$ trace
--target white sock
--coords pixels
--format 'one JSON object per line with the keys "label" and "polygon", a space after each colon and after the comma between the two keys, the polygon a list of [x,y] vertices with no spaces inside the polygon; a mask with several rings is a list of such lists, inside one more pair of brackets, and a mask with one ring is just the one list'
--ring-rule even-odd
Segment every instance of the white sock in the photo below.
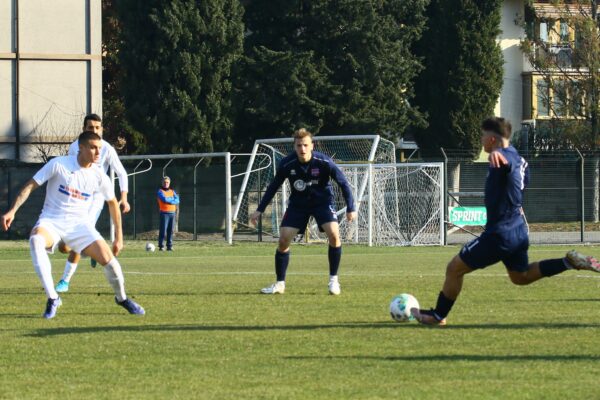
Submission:
{"label": "white sock", "polygon": [[120,264],[116,258],[112,258],[112,260],[104,266],[104,272],[107,280],[113,289],[117,299],[120,302],[124,301],[127,297],[125,293],[124,282],[124,278]]}
{"label": "white sock", "polygon": [[45,239],[42,235],[36,234],[31,236],[29,241],[30,247],[30,252],[34,268],[40,280],[48,298],[55,299],[59,297],[55,290],[51,270],[51,263],[45,248]]}
{"label": "white sock", "polygon": [[329,281],[332,282],[337,282],[338,280],[338,275],[330,275]]}
{"label": "white sock", "polygon": [[63,280],[68,283],[74,274],[78,266],[78,264],[76,263],[72,263],[67,260],[62,278],[62,280]]}

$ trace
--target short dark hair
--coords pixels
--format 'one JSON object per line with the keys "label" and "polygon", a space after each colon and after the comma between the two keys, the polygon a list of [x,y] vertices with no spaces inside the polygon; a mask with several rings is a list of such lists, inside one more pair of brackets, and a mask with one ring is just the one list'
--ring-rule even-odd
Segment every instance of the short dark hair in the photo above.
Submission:
{"label": "short dark hair", "polygon": [[492,132],[506,139],[510,139],[512,132],[512,128],[511,123],[507,120],[501,117],[491,117],[487,118],[482,122],[481,127],[482,130]]}
{"label": "short dark hair", "polygon": [[91,140],[102,140],[102,138],[97,134],[93,132],[88,131],[84,131],[79,135],[78,139],[78,143],[81,144],[86,144]]}
{"label": "short dark hair", "polygon": [[83,122],[83,127],[85,128],[87,124],[87,121],[92,120],[92,121],[96,121],[102,123],[102,118],[98,115],[94,113],[93,113],[85,116]]}

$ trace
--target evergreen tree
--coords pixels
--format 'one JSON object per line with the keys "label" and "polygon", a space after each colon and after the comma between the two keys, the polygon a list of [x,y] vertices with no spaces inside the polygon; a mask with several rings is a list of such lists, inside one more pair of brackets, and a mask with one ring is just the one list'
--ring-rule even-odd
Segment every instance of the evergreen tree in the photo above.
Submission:
{"label": "evergreen tree", "polygon": [[416,54],[422,57],[425,70],[419,76],[415,84],[416,92],[415,104],[428,115],[428,128],[416,130],[416,138],[419,145],[424,151],[439,154],[439,147],[465,150],[471,158],[480,153],[480,124],[485,117],[492,116],[496,102],[502,88],[503,68],[502,54],[496,39],[499,33],[501,0],[476,1],[472,0],[432,0],[427,9],[428,22],[427,29],[415,48]]}
{"label": "evergreen tree", "polygon": [[115,2],[111,0],[102,0],[102,52],[103,56],[102,65],[102,95],[103,102],[102,111],[104,134],[104,139],[111,143],[122,153],[130,153],[145,152],[145,139],[141,133],[132,128],[127,119],[123,99],[121,93],[119,77],[121,73],[120,68],[119,52],[121,29],[121,24],[117,14]]}
{"label": "evergreen tree", "polygon": [[245,56],[240,75],[244,79],[237,84],[241,109],[238,122],[238,131],[250,141],[254,138],[288,134],[300,125],[325,134],[351,134],[380,133],[394,138],[408,126],[421,120],[419,112],[409,105],[413,93],[412,82],[420,67],[418,61],[410,52],[411,46],[419,36],[424,23],[423,14],[427,0],[409,2],[378,0],[342,0],[334,2],[325,0],[299,1],[291,2],[284,0],[248,0],[246,6],[245,21],[248,34],[245,41]]}
{"label": "evergreen tree", "polygon": [[119,55],[121,67],[121,86],[128,118],[132,125],[147,137],[147,151],[164,153],[179,152],[208,152],[214,149],[224,149],[229,145],[232,126],[230,68],[241,53],[243,36],[242,9],[238,0],[174,0],[167,2],[156,0],[129,0],[119,2],[119,14],[122,25],[121,46]]}

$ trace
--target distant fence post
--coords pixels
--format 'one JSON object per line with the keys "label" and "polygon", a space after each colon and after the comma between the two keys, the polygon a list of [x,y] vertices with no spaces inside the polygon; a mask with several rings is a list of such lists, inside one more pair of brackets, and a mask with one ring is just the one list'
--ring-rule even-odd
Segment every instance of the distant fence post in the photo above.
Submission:
{"label": "distant fence post", "polygon": [[579,155],[580,161],[580,196],[581,202],[580,206],[581,210],[580,235],[581,242],[584,242],[585,222],[585,199],[584,195],[585,189],[584,161],[584,158],[581,152],[576,148],[575,149]]}

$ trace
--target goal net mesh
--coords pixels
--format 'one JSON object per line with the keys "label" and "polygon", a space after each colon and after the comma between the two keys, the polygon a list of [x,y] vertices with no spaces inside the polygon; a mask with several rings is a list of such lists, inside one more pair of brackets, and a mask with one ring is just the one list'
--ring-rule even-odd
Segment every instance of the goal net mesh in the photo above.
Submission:
{"label": "goal net mesh", "polygon": [[[417,166],[407,169],[410,164],[395,164],[395,148],[393,143],[374,135],[357,136],[314,137],[314,149],[330,156],[343,170],[351,186],[358,209],[358,222],[349,223],[345,221],[346,206],[339,187],[334,182],[335,203],[338,214],[342,239],[347,242],[366,243],[377,245],[395,245],[440,244],[440,234],[440,188],[441,168],[428,171]],[[233,212],[236,230],[256,230],[249,222],[249,215],[255,211],[282,158],[294,151],[292,139],[267,139],[256,141]],[[278,237],[280,221],[286,208],[290,190],[287,180],[262,215],[261,228],[263,234]],[[326,240],[312,219],[305,237],[309,240]],[[369,168],[372,164],[372,189],[369,188]],[[372,209],[368,204],[372,199]],[[431,211],[438,206],[438,211]]]}

